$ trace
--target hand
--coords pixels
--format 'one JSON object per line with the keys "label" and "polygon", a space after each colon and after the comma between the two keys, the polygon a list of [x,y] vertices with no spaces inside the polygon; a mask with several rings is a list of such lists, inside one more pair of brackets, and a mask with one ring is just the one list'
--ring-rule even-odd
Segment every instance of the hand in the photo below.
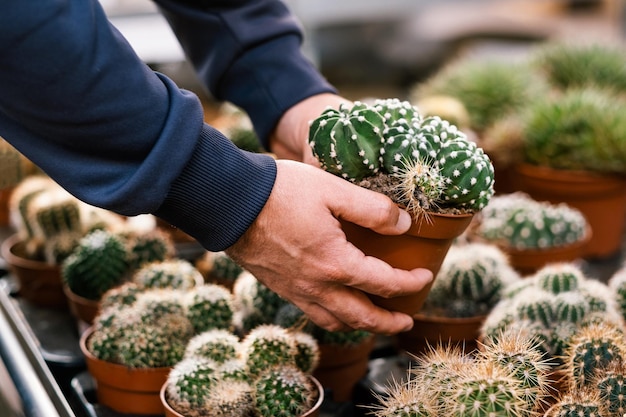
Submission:
{"label": "hand", "polygon": [[308,143],[309,129],[310,122],[316,118],[325,110],[329,107],[339,108],[340,104],[345,103],[350,104],[351,102],[337,95],[328,93],[324,93],[310,97],[300,102],[289,109],[280,120],[270,139],[270,149],[279,159],[288,159],[301,161],[314,166],[319,167],[318,161],[313,155],[312,151]]}
{"label": "hand", "polygon": [[277,160],[278,173],[274,188],[265,206],[251,227],[227,252],[234,259],[267,286],[299,307],[316,324],[330,331],[361,329],[382,334],[393,334],[410,329],[414,323],[410,315],[389,311],[373,305],[365,293],[387,297],[403,295],[421,290],[432,278],[432,272],[422,269],[407,271],[396,269],[378,259],[364,254],[347,240],[340,226],[339,218],[370,228],[382,234],[401,234],[410,228],[411,217],[384,195],[357,186],[318,168],[292,161]]}

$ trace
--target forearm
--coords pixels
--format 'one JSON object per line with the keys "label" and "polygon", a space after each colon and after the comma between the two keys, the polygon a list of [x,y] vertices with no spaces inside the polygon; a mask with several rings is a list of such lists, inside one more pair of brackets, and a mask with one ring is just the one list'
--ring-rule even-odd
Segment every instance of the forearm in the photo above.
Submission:
{"label": "forearm", "polygon": [[12,2],[4,4],[0,13],[0,52],[3,56],[0,77],[0,134],[69,191],[88,203],[128,215],[155,212],[197,238],[208,248],[222,249],[235,242],[260,211],[272,187],[275,171],[273,161],[267,157],[246,155],[235,148],[223,135],[203,123],[202,107],[196,96],[175,86],[171,80],[150,70],[136,55],[120,34],[111,27],[97,2],[51,0],[42,3]]}

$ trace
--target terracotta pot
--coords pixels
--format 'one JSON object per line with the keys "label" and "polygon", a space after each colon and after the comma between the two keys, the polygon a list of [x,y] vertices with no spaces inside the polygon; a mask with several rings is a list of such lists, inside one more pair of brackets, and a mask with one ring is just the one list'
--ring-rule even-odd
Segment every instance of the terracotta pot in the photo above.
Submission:
{"label": "terracotta pot", "polygon": [[[472,221],[473,214],[454,215],[430,213],[430,221],[423,220],[414,223],[406,234],[393,236],[378,234],[370,229],[364,228],[352,223],[342,222],[342,227],[349,241],[368,255],[381,259],[396,268],[408,270],[419,268],[429,269],[436,276],[447,253],[455,238],[461,235]],[[375,304],[389,310],[398,311],[413,315],[420,310],[432,285],[432,281],[427,287],[415,294],[391,298],[384,298],[374,295],[368,295]]]}
{"label": "terracotta pot", "polygon": [[164,410],[159,395],[161,388],[165,383],[172,367],[146,368],[130,368],[122,365],[104,361],[97,358],[88,351],[87,342],[93,331],[93,326],[81,334],[80,347],[86,361],[87,368],[96,383],[96,391],[98,403],[120,413],[129,414],[154,415],[163,414]]}
{"label": "terracotta pot", "polygon": [[[324,391],[322,386],[316,378],[311,376],[311,380],[314,384],[319,394],[317,400],[311,409],[307,412],[301,415],[300,417],[319,417],[320,409],[324,400]],[[163,384],[160,390],[160,400],[165,411],[165,417],[186,417],[174,409],[169,403],[167,399],[167,395],[166,388],[167,384]]]}
{"label": "terracotta pot", "polygon": [[593,235],[585,247],[584,252],[584,258],[606,258],[616,254],[621,249],[626,222],[626,177],[582,171],[559,170],[527,164],[519,164],[516,168],[518,176],[517,182],[521,191],[525,192],[536,200],[557,203],[563,202],[581,211],[586,218],[592,230]]}
{"label": "terracotta pot", "polygon": [[73,292],[67,285],[63,285],[63,290],[66,296],[70,311],[75,318],[87,324],[92,324],[94,319],[99,311],[100,305],[100,301],[88,299]]}
{"label": "terracotta pot", "polygon": [[428,351],[429,349],[440,345],[445,346],[459,346],[465,353],[469,353],[478,348],[478,339],[480,335],[480,329],[487,316],[479,316],[464,318],[454,318],[438,316],[430,316],[419,314],[414,315],[414,326],[410,331],[400,333],[396,335],[397,343],[398,348],[412,355],[419,355]]}
{"label": "terracotta pot", "polygon": [[15,187],[13,185],[12,187],[8,187],[0,189],[0,227],[4,227],[9,226],[10,222],[9,209],[9,202],[12,192]]}
{"label": "terracotta pot", "polygon": [[15,277],[19,286],[18,293],[19,297],[24,299],[34,305],[41,307],[63,310],[68,308],[67,300],[63,290],[61,274],[59,265],[44,262],[30,259],[25,256],[24,244],[18,235],[14,234],[3,241],[0,247],[0,253],[5,260],[11,272]]}
{"label": "terracotta pot", "polygon": [[369,357],[375,343],[375,338],[372,334],[372,336],[356,346],[345,346],[329,344],[319,344],[320,354],[320,359],[318,367],[314,370],[313,374],[320,382],[332,395],[332,400],[336,402],[347,402],[352,400],[354,389],[358,382],[368,374]]}

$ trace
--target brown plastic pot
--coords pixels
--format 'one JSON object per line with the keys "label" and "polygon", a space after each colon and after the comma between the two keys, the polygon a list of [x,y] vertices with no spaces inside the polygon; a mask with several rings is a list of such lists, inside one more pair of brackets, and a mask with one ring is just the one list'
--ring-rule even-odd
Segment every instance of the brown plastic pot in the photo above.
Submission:
{"label": "brown plastic pot", "polygon": [[615,255],[621,249],[626,222],[626,177],[585,171],[556,170],[551,168],[526,164],[520,164],[516,167],[518,185],[521,191],[525,192],[536,200],[557,203],[563,202],[581,211],[586,218],[592,230],[593,235],[585,247],[584,258],[605,258]]}
{"label": "brown plastic pot", "polygon": [[101,360],[95,357],[87,348],[87,342],[93,331],[93,327],[89,327],[80,337],[80,348],[85,358],[88,371],[96,383],[96,391],[98,403],[120,413],[128,414],[155,415],[164,414],[164,409],[160,399],[160,390],[166,381],[172,367],[144,368],[130,368],[122,365]]}
{"label": "brown plastic pot", "polygon": [[478,348],[478,339],[480,335],[480,329],[486,318],[484,315],[465,318],[455,318],[439,316],[429,316],[417,313],[414,317],[414,326],[410,331],[400,333],[396,335],[397,343],[398,348],[406,352],[416,356],[429,351],[430,348],[438,346],[457,346],[467,353],[469,353]]}
{"label": "brown plastic pot", "polygon": [[368,374],[369,357],[375,343],[375,338],[373,334],[372,336],[356,346],[347,346],[328,344],[319,344],[320,354],[320,359],[318,367],[314,370],[313,374],[320,382],[332,395],[332,400],[336,402],[347,402],[352,400],[354,389],[358,382]]}
{"label": "brown plastic pot", "polygon": [[[474,214],[447,214],[429,213],[429,221],[421,219],[413,223],[409,231],[402,235],[383,235],[366,228],[347,222],[342,222],[342,227],[348,240],[367,255],[376,257],[399,269],[410,270],[417,268],[424,268],[429,270],[436,276],[449,249],[454,240],[464,232],[472,220]],[[403,312],[410,315],[417,313],[421,308],[432,285],[432,281],[427,287],[414,294],[390,298],[385,298],[375,295],[369,294],[370,299],[377,305],[389,310]]]}
{"label": "brown plastic pot", "polygon": [[[324,390],[322,386],[318,380],[315,377],[311,376],[309,377],[317,389],[318,393],[318,397],[316,402],[310,410],[300,416],[301,417],[319,417],[321,407],[324,400]],[[180,413],[173,408],[169,403],[167,397],[167,385],[168,384],[164,383],[160,390],[160,399],[163,408],[165,412],[165,417],[187,417]]]}
{"label": "brown plastic pot", "polygon": [[62,279],[59,265],[46,263],[46,262],[29,259],[25,254],[24,244],[19,235],[15,234],[3,241],[0,247],[0,252],[19,285],[18,293],[19,297],[36,306],[53,309],[66,310],[68,306],[66,297],[63,291]]}

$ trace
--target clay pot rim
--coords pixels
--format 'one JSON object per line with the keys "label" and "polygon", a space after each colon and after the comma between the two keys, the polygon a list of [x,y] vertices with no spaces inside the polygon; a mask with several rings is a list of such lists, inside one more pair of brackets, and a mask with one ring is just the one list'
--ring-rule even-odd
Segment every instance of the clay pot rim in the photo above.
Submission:
{"label": "clay pot rim", "polygon": [[535,178],[544,178],[548,173],[554,180],[566,183],[582,183],[580,182],[594,183],[600,179],[618,188],[623,188],[626,176],[622,174],[596,171],[590,170],[577,170],[563,169],[540,165],[534,165],[527,162],[523,162],[516,165],[515,169],[519,172],[527,176]]}
{"label": "clay pot rim", "polygon": [[457,213],[459,214],[427,212],[426,214],[415,218],[411,226],[405,234],[426,238],[441,239],[456,238],[459,234],[459,230],[465,230],[469,225],[476,213]]}
{"label": "clay pot rim", "polygon": [[[318,392],[318,398],[310,409],[306,412],[299,417],[308,417],[313,415],[318,412],[322,405],[324,398],[324,389],[320,382],[313,375],[308,375],[309,379],[313,382]],[[166,411],[166,415],[170,414],[177,417],[184,417],[184,415],[180,413],[172,407],[167,399],[167,381],[162,386],[159,392],[160,399]]]}
{"label": "clay pot rim", "polygon": [[17,232],[4,240],[0,246],[0,254],[9,265],[14,265],[21,268],[26,268],[34,270],[47,270],[59,268],[59,265],[55,264],[51,264],[43,261],[31,259],[17,254],[14,250],[15,247],[24,242]]}

